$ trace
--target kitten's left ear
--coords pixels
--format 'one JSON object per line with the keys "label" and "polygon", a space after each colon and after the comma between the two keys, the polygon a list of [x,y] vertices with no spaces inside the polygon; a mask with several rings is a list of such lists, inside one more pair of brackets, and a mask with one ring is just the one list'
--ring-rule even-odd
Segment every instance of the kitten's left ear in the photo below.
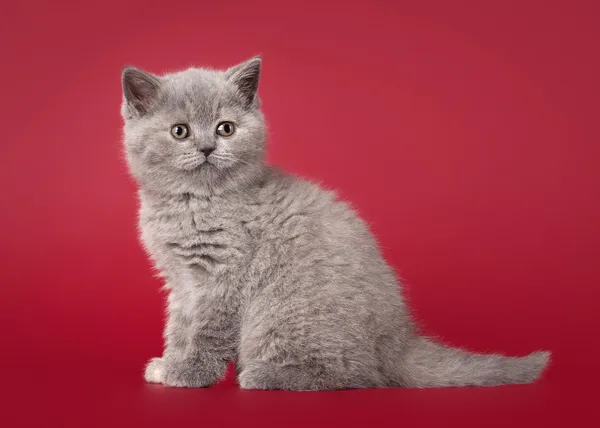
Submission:
{"label": "kitten's left ear", "polygon": [[257,56],[231,68],[226,71],[226,78],[237,86],[239,92],[246,104],[252,105],[256,99],[256,95],[258,87],[259,81],[262,58]]}
{"label": "kitten's left ear", "polygon": [[134,67],[127,67],[123,70],[122,79],[123,92],[125,101],[124,107],[130,115],[137,115],[141,116],[147,113],[153,105],[157,97],[160,84],[159,78],[149,73],[143,71]]}

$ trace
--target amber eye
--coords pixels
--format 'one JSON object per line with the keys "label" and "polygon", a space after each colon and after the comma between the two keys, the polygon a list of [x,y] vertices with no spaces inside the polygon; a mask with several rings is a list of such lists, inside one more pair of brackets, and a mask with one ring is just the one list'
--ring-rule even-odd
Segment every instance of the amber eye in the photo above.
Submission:
{"label": "amber eye", "polygon": [[235,131],[235,125],[231,122],[221,122],[217,127],[216,132],[218,135],[226,137],[231,136]]}
{"label": "amber eye", "polygon": [[189,129],[187,125],[183,124],[177,124],[172,126],[171,130],[171,134],[174,138],[179,139],[184,139],[188,137],[189,135]]}

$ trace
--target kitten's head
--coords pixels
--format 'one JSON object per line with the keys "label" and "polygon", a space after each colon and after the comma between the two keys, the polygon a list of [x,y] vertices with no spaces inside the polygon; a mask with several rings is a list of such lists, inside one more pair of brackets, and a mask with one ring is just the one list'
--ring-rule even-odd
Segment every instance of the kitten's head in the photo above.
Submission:
{"label": "kitten's head", "polygon": [[131,172],[142,188],[162,193],[210,195],[217,194],[249,184],[259,177],[264,167],[265,133],[264,119],[259,107],[257,92],[261,61],[260,57],[256,57],[225,71],[192,68],[187,70],[159,77],[129,66],[123,72],[122,81],[124,98],[121,112],[125,121],[124,132],[125,151]]}

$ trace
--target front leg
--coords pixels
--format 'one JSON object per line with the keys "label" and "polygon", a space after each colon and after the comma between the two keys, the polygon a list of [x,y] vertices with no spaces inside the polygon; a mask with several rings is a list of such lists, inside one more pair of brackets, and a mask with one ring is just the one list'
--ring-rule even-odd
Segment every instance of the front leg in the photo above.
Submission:
{"label": "front leg", "polygon": [[192,299],[187,292],[184,299],[178,291],[172,291],[169,297],[168,318],[165,330],[165,350],[162,358],[152,358],[146,367],[145,378],[147,382],[158,383],[174,387],[207,387],[219,381],[224,375],[228,362],[235,358],[236,341],[235,324],[236,315],[228,302],[212,298],[208,293],[200,299],[195,292]]}
{"label": "front leg", "polygon": [[193,388],[208,387],[219,381],[224,375],[228,361],[217,355],[209,353],[204,353],[201,355],[197,355],[192,358],[188,357],[181,359],[164,359],[164,384],[173,387],[188,387]]}

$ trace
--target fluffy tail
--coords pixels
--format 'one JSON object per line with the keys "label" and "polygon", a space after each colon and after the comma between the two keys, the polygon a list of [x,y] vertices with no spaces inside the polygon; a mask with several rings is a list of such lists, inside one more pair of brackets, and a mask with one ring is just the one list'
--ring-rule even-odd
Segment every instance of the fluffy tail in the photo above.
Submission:
{"label": "fluffy tail", "polygon": [[518,384],[531,383],[539,377],[549,362],[551,352],[536,352],[524,357],[508,357],[500,355],[486,355],[471,353],[437,344],[423,337],[419,337],[408,350],[403,360],[402,373],[402,382],[405,386],[422,388],[431,387],[472,386],[491,386],[507,384]]}

